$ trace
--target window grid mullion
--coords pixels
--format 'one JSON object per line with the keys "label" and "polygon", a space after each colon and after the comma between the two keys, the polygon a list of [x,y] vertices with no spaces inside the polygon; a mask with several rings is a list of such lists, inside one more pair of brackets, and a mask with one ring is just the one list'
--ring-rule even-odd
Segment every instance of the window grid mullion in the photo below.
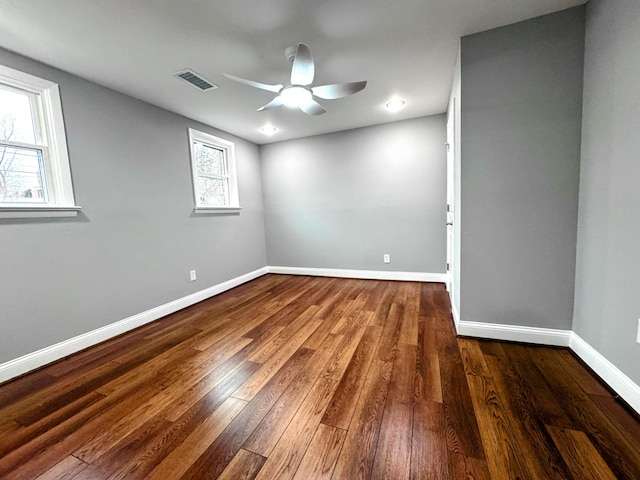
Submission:
{"label": "window grid mullion", "polygon": [[19,142],[16,142],[8,140],[0,140],[0,146],[5,146],[11,148],[25,149],[36,150],[46,150],[48,146],[41,144],[35,144]]}

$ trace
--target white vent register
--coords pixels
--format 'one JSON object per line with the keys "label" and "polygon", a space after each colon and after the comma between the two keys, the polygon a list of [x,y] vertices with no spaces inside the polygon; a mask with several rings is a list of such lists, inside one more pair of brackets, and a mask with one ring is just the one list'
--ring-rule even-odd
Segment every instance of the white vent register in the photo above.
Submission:
{"label": "white vent register", "polygon": [[202,91],[206,91],[211,90],[218,88],[214,83],[207,80],[203,77],[194,71],[190,69],[186,69],[181,71],[173,75],[187,82],[196,88]]}

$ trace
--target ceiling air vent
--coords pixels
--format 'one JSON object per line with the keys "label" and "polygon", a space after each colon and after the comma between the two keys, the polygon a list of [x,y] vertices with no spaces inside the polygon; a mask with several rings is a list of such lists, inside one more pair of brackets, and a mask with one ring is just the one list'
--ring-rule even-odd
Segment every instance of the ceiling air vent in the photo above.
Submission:
{"label": "ceiling air vent", "polygon": [[174,75],[184,80],[200,90],[205,91],[213,89],[218,88],[218,86],[207,80],[192,70],[188,69],[175,73]]}

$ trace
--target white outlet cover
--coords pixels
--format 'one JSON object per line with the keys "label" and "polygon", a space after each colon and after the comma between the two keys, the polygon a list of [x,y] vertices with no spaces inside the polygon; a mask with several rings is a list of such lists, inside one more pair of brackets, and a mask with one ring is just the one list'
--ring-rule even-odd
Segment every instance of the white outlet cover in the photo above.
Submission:
{"label": "white outlet cover", "polygon": [[190,279],[191,281],[195,281],[197,278],[196,274],[196,270],[191,270],[190,273]]}
{"label": "white outlet cover", "polygon": [[384,254],[383,259],[384,263],[390,263],[390,254]]}

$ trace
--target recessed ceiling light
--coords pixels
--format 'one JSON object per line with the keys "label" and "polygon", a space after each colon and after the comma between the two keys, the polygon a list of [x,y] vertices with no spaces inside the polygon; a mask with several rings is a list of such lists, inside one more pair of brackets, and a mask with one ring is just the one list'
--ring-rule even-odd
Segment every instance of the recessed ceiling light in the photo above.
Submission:
{"label": "recessed ceiling light", "polygon": [[388,110],[392,112],[396,112],[402,109],[405,105],[405,101],[401,99],[397,98],[396,98],[387,102],[385,106]]}
{"label": "recessed ceiling light", "polygon": [[278,130],[274,127],[270,125],[265,125],[267,126],[263,126],[260,130],[263,134],[270,136],[276,133],[277,131]]}

